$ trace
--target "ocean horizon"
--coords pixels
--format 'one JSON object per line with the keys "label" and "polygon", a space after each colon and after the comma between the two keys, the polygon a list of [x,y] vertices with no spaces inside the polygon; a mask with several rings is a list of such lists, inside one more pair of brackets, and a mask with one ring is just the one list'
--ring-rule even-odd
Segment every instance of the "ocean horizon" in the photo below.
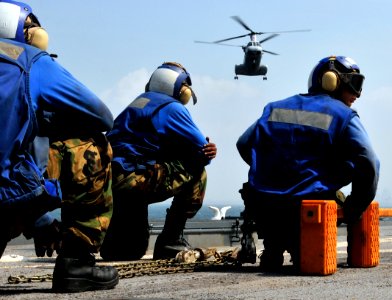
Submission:
{"label": "ocean horizon", "polygon": [[[220,209],[225,206],[230,206],[231,208],[226,211],[226,218],[235,218],[240,217],[241,213],[244,209],[244,205],[230,204],[225,205],[217,204],[205,203],[192,220],[197,221],[211,220],[214,216],[215,212],[207,206],[214,206]],[[164,221],[166,216],[166,210],[171,206],[171,200],[159,203],[150,204],[148,208],[148,215],[149,221]],[[49,213],[57,219],[61,221],[61,213],[60,209],[57,209]]]}
{"label": "ocean horizon", "polygon": [[[244,205],[229,204],[225,205],[217,204],[212,204],[208,203],[203,205],[192,220],[197,221],[211,220],[215,214],[214,210],[213,210],[207,206],[214,206],[220,209],[225,206],[230,206],[231,208],[227,209],[225,217],[228,218],[235,218],[240,217],[241,212],[244,210]],[[149,205],[148,212],[149,220],[160,221],[165,220],[166,210],[171,206],[171,201],[168,203],[157,203]]]}

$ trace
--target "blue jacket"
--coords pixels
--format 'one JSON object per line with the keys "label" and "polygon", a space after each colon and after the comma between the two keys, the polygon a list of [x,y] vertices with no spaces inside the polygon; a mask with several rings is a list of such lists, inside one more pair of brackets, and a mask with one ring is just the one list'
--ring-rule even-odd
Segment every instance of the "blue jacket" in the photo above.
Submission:
{"label": "blue jacket", "polygon": [[352,183],[352,191],[351,196],[361,199],[369,204],[375,196],[379,173],[379,162],[371,146],[368,136],[359,119],[357,113],[340,101],[325,95],[296,95],[284,100],[270,103],[265,107],[261,118],[244,132],[237,142],[237,147],[242,158],[250,165],[249,176],[249,183],[252,188],[265,195],[280,198],[292,198],[307,199],[312,198],[334,193],[341,188]]}
{"label": "blue jacket", "polygon": [[5,39],[0,39],[0,99],[1,110],[0,125],[3,131],[0,141],[0,206],[9,205],[23,200],[28,201],[48,191],[45,187],[45,183],[40,170],[28,151],[36,135],[48,136],[54,140],[109,130],[113,123],[113,118],[107,107],[90,91],[63,68],[46,53],[28,45]]}
{"label": "blue jacket", "polygon": [[186,167],[200,169],[211,162],[203,155],[202,148],[207,142],[205,137],[200,131],[193,121],[188,111],[185,106],[175,99],[162,93],[152,92],[148,92],[142,94],[133,101],[115,120],[113,129],[107,135],[113,149],[113,161],[121,165],[124,170],[131,172],[138,168],[144,169],[145,165],[150,165],[154,164],[158,161],[180,160]]}

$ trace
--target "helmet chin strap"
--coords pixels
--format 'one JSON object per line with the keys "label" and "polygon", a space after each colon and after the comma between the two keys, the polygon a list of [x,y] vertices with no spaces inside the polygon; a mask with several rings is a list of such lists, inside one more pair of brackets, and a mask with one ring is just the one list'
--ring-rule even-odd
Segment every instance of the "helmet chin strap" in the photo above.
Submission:
{"label": "helmet chin strap", "polygon": [[189,87],[190,89],[193,101],[194,106],[197,102],[197,98],[192,88]]}

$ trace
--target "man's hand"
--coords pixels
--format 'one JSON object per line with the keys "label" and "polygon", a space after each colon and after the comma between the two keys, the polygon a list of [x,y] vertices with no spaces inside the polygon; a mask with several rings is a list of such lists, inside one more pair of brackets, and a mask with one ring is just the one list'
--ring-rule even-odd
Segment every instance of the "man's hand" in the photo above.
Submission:
{"label": "man's hand", "polygon": [[209,142],[209,137],[206,138],[206,139],[208,143],[204,145],[202,150],[205,156],[209,159],[214,159],[216,156],[217,152],[217,148],[215,144]]}
{"label": "man's hand", "polygon": [[51,224],[35,228],[34,236],[35,252],[38,257],[45,257],[45,253],[50,258],[55,250],[58,254],[61,247],[61,237],[60,222],[55,219]]}

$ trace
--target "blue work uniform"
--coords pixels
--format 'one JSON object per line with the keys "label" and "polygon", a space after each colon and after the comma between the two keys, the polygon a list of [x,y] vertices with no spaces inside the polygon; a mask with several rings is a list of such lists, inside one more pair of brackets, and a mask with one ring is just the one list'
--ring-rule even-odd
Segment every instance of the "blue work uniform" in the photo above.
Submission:
{"label": "blue work uniform", "polygon": [[[177,237],[184,228],[186,220],[193,217],[202,205],[205,193],[207,178],[205,167],[211,161],[203,154],[203,146],[209,142],[194,123],[189,112],[181,102],[165,94],[156,92],[146,92],[137,97],[128,106],[115,120],[113,128],[107,135],[113,150],[113,196],[114,206],[113,217],[100,252],[103,259],[118,260],[140,259],[147,250],[149,238],[148,205],[157,202],[161,202],[173,197],[173,201],[166,215],[165,225],[162,232],[170,232],[171,236]],[[134,245],[132,249],[121,246],[125,243]],[[124,231],[133,233],[124,235]]]}
{"label": "blue work uniform", "polygon": [[[111,129],[113,122],[113,116],[104,103],[45,52],[28,45],[6,39],[0,39],[0,72],[9,82],[0,81],[2,91],[1,96],[1,117],[2,127],[5,132],[0,142],[0,209],[4,214],[6,209],[11,209],[12,213],[21,213],[32,208],[44,211],[60,205],[58,204],[35,201],[39,197],[48,193],[53,198],[60,197],[61,191],[44,181],[42,170],[30,153],[32,143],[37,135],[46,136],[54,140],[65,139],[74,135],[81,136]],[[48,147],[42,147],[47,151]]]}
{"label": "blue work uniform", "polygon": [[237,143],[238,150],[243,159],[250,165],[249,176],[249,183],[251,187],[262,195],[270,198],[323,199],[326,195],[331,195],[341,188],[352,183],[351,199],[358,204],[361,210],[365,209],[375,196],[379,175],[379,161],[372,147],[368,136],[361,122],[357,113],[342,102],[327,95],[296,95],[284,100],[270,103],[265,107],[261,118],[245,131]]}
{"label": "blue work uniform", "polygon": [[248,177],[249,190],[242,194],[245,205],[244,215],[255,222],[259,238],[263,238],[265,256],[261,263],[265,266],[272,265],[282,266],[283,253],[286,249],[291,255],[294,266],[299,267],[300,206],[303,199],[318,199],[331,200],[336,199],[336,191],[352,182],[351,200],[344,203],[350,202],[357,217],[365,210],[375,196],[379,174],[379,162],[373,150],[367,134],[359,119],[358,114],[342,102],[327,95],[295,95],[284,100],[268,103],[264,109],[262,116],[241,135],[237,142],[237,147],[241,156],[250,166]]}
{"label": "blue work uniform", "polygon": [[162,93],[148,92],[137,97],[115,120],[113,129],[107,135],[112,146],[114,155],[113,162],[119,165],[127,172],[131,172],[138,168],[143,168],[143,164],[152,165],[161,161],[179,160],[188,168],[200,171],[204,166],[209,164],[210,160],[206,158],[202,151],[203,146],[207,143],[206,138],[195,124],[189,112],[184,105],[177,100]]}

